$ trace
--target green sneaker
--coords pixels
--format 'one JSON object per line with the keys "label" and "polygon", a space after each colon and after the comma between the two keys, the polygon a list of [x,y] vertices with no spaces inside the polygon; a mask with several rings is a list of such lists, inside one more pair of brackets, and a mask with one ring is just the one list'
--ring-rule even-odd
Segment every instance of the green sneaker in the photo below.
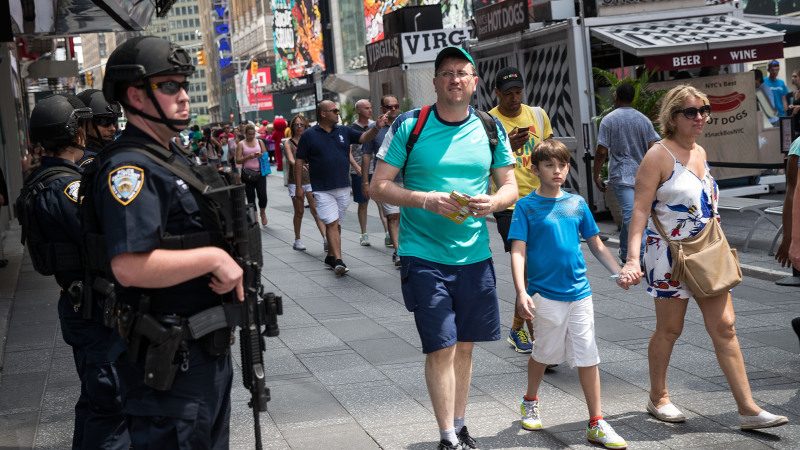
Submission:
{"label": "green sneaker", "polygon": [[594,444],[602,445],[607,448],[612,449],[627,449],[627,442],[617,434],[607,421],[600,419],[594,427],[587,426],[587,440]]}
{"label": "green sneaker", "polygon": [[522,416],[521,423],[522,428],[529,431],[540,430],[543,428],[539,413],[539,404],[538,400],[530,401],[525,400],[523,396],[520,406],[520,411]]}

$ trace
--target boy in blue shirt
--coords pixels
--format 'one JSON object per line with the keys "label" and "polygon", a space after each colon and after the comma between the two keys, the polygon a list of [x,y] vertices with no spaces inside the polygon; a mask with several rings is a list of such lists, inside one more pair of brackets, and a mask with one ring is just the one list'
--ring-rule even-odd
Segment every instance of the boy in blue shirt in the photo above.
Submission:
{"label": "boy in blue shirt", "polygon": [[[599,230],[583,198],[560,190],[569,172],[570,153],[563,143],[548,138],[536,146],[532,155],[531,168],[541,181],[540,187],[518,202],[514,211],[508,237],[512,241],[511,256],[513,278],[517,294],[516,308],[523,319],[534,321],[534,328],[537,332],[528,366],[528,382],[527,391],[521,402],[522,428],[529,430],[541,430],[542,424],[539,414],[538,389],[547,365],[567,362],[577,368],[591,418],[586,432],[588,441],[614,449],[627,449],[627,444],[602,417],[598,352],[594,336],[594,320],[590,286],[586,274],[586,266],[580,246],[580,237],[584,238],[594,256],[611,272],[617,274],[621,267],[599,238]],[[626,289],[632,280],[616,278],[618,285]],[[526,258],[527,262],[527,281],[525,276]]]}

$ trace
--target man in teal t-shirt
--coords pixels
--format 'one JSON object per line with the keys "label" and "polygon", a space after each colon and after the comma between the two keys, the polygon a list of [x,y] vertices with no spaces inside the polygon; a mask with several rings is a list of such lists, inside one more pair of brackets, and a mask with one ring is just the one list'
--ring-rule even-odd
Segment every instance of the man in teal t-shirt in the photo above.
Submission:
{"label": "man in teal t-shirt", "polygon": [[[472,350],[475,342],[501,339],[496,284],[485,217],[492,212],[506,210],[517,198],[517,188],[513,171],[515,163],[504,128],[495,121],[499,142],[492,154],[485,128],[469,102],[478,81],[473,58],[461,48],[447,47],[437,55],[433,82],[437,97],[413,150],[408,155],[406,145],[421,110],[410,111],[398,117],[389,130],[377,155],[378,163],[370,187],[370,194],[375,200],[401,206],[399,254],[401,258],[402,291],[406,308],[413,313],[426,358],[425,375],[440,433],[439,449],[476,448],[476,443],[467,430],[464,419],[472,369]],[[453,191],[468,195],[470,201],[463,207],[449,195]],[[444,216],[461,211],[470,214],[461,224]],[[494,195],[487,195],[490,174],[498,188]],[[404,168],[404,187],[397,185],[392,180]]]}

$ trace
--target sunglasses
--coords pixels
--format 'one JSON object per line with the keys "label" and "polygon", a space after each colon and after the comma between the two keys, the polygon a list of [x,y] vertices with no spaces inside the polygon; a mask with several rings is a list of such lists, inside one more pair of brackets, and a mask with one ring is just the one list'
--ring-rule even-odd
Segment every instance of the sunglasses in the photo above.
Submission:
{"label": "sunglasses", "polygon": [[396,104],[392,105],[382,105],[382,107],[388,110],[396,110],[400,108],[400,106],[399,104]]}
{"label": "sunglasses", "polygon": [[170,95],[174,95],[179,93],[181,89],[188,92],[190,83],[188,80],[181,82],[175,81],[169,80],[171,81],[164,81],[156,83],[151,83],[151,90],[159,90],[165,94]]}
{"label": "sunglasses", "polygon": [[98,126],[106,127],[107,126],[113,125],[117,126],[117,118],[111,117],[96,117],[95,116],[94,121]]}
{"label": "sunglasses", "polygon": [[683,114],[684,117],[690,120],[695,119],[699,113],[703,119],[708,118],[711,114],[711,105],[705,105],[699,108],[695,107],[691,107],[680,110],[675,111],[676,114],[679,113]]}

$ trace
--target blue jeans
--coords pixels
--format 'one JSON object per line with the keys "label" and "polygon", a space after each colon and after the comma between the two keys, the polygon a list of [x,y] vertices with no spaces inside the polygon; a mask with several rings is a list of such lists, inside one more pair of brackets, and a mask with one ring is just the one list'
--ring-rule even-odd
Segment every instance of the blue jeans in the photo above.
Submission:
{"label": "blue jeans", "polygon": [[[625,260],[626,262],[628,245],[628,228],[632,215],[634,203],[634,187],[625,185],[613,184],[611,186],[618,202],[622,213],[622,224],[620,232],[619,255],[624,264]],[[640,257],[644,252],[645,236],[643,232],[642,239],[642,243],[640,251]]]}

